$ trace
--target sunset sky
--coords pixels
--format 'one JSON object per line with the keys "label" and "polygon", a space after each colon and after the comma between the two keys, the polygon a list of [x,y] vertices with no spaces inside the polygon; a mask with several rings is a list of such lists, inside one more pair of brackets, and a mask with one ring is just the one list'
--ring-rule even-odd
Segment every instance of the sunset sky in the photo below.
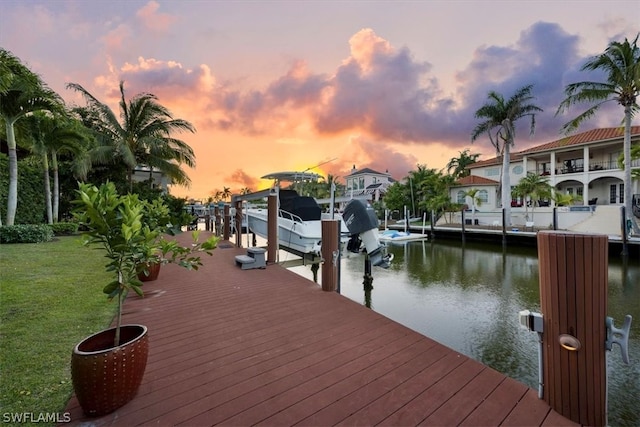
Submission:
{"label": "sunset sky", "polygon": [[[430,1],[215,1],[211,0],[155,1],[62,1],[1,0],[0,5],[0,45],[17,56],[70,104],[84,104],[77,94],[64,88],[68,82],[77,83],[117,111],[118,82],[124,80],[127,97],[150,91],[177,117],[192,122],[197,134],[176,134],[196,151],[197,167],[187,171],[193,183],[190,188],[173,187],[171,194],[205,199],[224,187],[262,189],[269,185],[258,177],[277,171],[303,171],[325,163],[312,171],[344,178],[353,166],[389,172],[398,180],[419,164],[439,169],[466,147],[486,160],[494,151],[485,137],[471,144],[470,135],[478,121],[473,114],[486,100],[488,91],[495,90],[508,98],[519,87],[533,83],[536,104],[545,110],[537,116],[536,133],[530,138],[526,121],[517,122],[516,151],[559,138],[559,129],[571,116],[554,117],[566,84],[577,81],[598,80],[600,76],[578,72],[587,58],[602,53],[611,40],[633,39],[640,30],[640,0]],[[620,125],[623,113],[620,107],[607,111],[586,123],[580,130]]]}

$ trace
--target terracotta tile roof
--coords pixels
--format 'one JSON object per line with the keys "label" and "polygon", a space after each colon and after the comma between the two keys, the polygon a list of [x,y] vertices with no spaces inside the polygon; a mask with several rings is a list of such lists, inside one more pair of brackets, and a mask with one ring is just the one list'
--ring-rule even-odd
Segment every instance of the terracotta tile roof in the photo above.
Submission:
{"label": "terracotta tile roof", "polygon": [[[518,152],[511,153],[511,161],[515,161],[520,160],[523,156],[528,154],[552,150],[563,147],[585,144],[623,138],[624,134],[623,126],[613,128],[600,128],[564,137],[554,141],[540,145]],[[475,168],[502,163],[502,157],[493,158],[477,162],[469,166],[469,168]],[[631,137],[640,136],[640,126],[631,126]]]}
{"label": "terracotta tile roof", "polygon": [[486,178],[479,176],[472,175],[458,179],[454,185],[458,186],[481,185],[496,185],[500,183],[497,181]]}

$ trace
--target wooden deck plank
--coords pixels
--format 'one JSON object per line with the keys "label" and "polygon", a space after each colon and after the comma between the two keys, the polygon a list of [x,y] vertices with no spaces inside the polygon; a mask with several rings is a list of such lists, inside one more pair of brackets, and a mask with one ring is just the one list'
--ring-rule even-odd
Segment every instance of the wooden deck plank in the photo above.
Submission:
{"label": "wooden deck plank", "polygon": [[503,375],[492,369],[486,368],[474,378],[463,388],[450,399],[445,402],[441,407],[419,424],[423,425],[458,425],[492,392],[500,383],[504,379]]}
{"label": "wooden deck plank", "polygon": [[255,425],[376,425],[413,425],[453,421],[470,425],[517,424],[564,424],[568,421],[552,411],[526,387],[359,304],[333,292],[323,292],[319,286],[277,265],[268,265],[266,269],[241,270],[235,266],[234,256],[243,253],[244,249],[218,248],[212,257],[203,258],[204,264],[196,274],[171,265],[164,266],[157,281],[145,283],[146,298],[129,297],[125,306],[124,322],[147,324],[150,332],[150,356],[141,388],[134,400],[111,414],[100,418],[84,418],[74,396],[67,406],[73,425]]}
{"label": "wooden deck plank", "polygon": [[466,418],[459,424],[462,426],[491,426],[501,424],[509,414],[511,410],[523,397],[525,393],[529,390],[524,384],[509,378],[505,378],[495,390]]}

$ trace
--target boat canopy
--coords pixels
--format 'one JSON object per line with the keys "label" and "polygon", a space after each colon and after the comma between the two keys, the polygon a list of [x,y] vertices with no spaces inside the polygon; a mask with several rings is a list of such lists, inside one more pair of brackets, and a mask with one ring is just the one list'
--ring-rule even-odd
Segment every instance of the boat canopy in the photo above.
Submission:
{"label": "boat canopy", "polygon": [[299,217],[304,221],[316,221],[321,219],[321,209],[312,197],[304,196],[299,196],[297,192],[293,190],[280,190],[280,209],[291,213]]}
{"label": "boat canopy", "polygon": [[271,179],[280,182],[284,181],[287,182],[317,181],[322,176],[316,173],[306,172],[300,172],[286,171],[284,172],[279,172],[271,173],[261,177],[261,179]]}

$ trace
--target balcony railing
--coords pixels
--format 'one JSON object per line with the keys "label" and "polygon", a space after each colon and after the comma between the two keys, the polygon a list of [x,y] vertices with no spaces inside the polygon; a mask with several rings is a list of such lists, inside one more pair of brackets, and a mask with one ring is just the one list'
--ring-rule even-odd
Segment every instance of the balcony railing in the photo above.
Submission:
{"label": "balcony railing", "polygon": [[[620,169],[618,166],[617,161],[603,161],[599,162],[589,162],[589,171],[616,170]],[[579,173],[584,172],[584,168],[582,165],[578,166],[571,166],[567,165],[569,166],[564,166],[555,170],[556,175]],[[538,168],[537,173],[542,176],[546,176],[550,175],[550,170],[542,170],[542,168]],[[632,167],[640,167],[640,160],[633,160],[632,163]]]}

